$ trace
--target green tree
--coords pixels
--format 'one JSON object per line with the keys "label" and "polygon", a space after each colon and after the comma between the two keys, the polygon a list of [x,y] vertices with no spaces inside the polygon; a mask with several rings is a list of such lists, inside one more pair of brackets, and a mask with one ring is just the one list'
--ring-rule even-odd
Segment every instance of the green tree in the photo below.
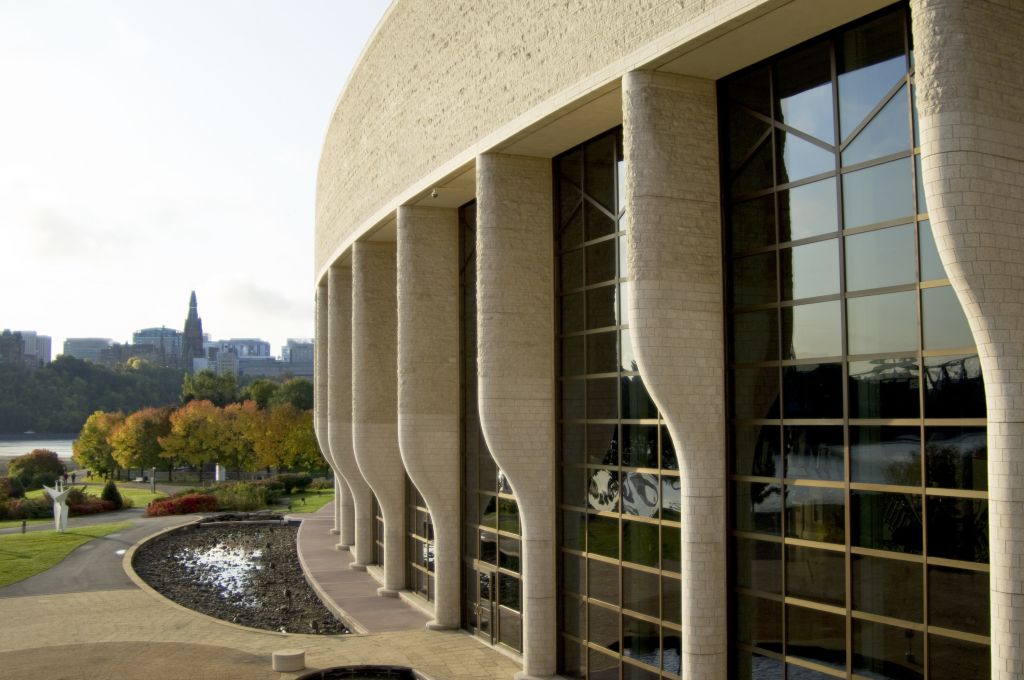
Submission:
{"label": "green tree", "polygon": [[221,414],[222,422],[221,426],[225,429],[224,436],[224,447],[217,456],[216,461],[226,467],[253,471],[259,468],[252,437],[253,427],[253,420],[261,418],[262,414],[256,402],[251,400],[247,400],[240,404],[230,404],[223,409]]}
{"label": "green tree", "polygon": [[314,430],[313,423],[313,415],[311,410],[298,411],[292,418],[290,430],[285,440],[284,445],[289,467],[306,471],[323,470],[328,466],[320,450]]}
{"label": "green tree", "polygon": [[121,466],[125,468],[137,467],[141,469],[155,467],[167,462],[163,455],[163,450],[158,438],[166,436],[170,433],[170,408],[163,408],[146,408],[129,414],[113,432],[110,438],[113,459]]}
{"label": "green tree", "polygon": [[270,380],[261,378],[254,381],[242,390],[242,397],[246,400],[251,400],[257,405],[259,409],[265,409],[281,388],[280,384]]}
{"label": "green tree", "polygon": [[113,457],[113,447],[111,443],[111,437],[114,431],[124,419],[124,415],[120,412],[112,412],[96,411],[86,419],[77,439],[72,443],[73,458],[79,465],[103,476],[110,476],[117,469],[117,464]]}
{"label": "green tree", "polygon": [[218,374],[209,370],[205,370],[198,373],[185,375],[181,390],[181,403],[185,404],[195,401],[207,400],[216,406],[221,407],[237,401],[238,390],[236,377],[232,373]]}
{"label": "green tree", "polygon": [[193,466],[201,468],[204,463],[216,461],[229,444],[228,439],[230,432],[224,425],[223,411],[208,400],[192,400],[170,414],[170,433],[158,440],[163,449],[163,458],[183,461]]}
{"label": "green tree", "polygon": [[36,449],[31,452],[15,458],[11,460],[8,466],[8,473],[10,477],[18,478],[23,487],[27,489],[36,486],[40,479],[49,479],[52,483],[52,479],[64,474],[65,466],[60,461],[57,453],[46,449]]}
{"label": "green tree", "polygon": [[285,382],[269,401],[270,406],[288,404],[301,411],[312,409],[313,405],[314,388],[311,382],[302,378],[295,378]]}

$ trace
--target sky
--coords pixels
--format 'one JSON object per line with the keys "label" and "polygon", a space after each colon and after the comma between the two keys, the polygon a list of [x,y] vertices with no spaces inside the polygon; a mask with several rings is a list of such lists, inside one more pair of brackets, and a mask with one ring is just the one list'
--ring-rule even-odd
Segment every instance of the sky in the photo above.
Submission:
{"label": "sky", "polygon": [[129,343],[132,331],[157,325],[183,329],[190,292],[195,289],[204,330],[214,339],[261,337],[277,355],[288,337],[313,337],[313,227],[316,170],[327,124],[349,74],[389,0],[0,0],[0,329],[29,330],[52,336],[54,357],[67,337],[105,337]]}

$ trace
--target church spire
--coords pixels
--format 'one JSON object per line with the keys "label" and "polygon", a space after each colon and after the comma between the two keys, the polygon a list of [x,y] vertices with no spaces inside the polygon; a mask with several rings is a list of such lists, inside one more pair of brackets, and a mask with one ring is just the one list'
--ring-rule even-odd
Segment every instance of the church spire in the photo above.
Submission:
{"label": "church spire", "polygon": [[191,293],[188,313],[185,323],[183,335],[183,364],[186,371],[192,372],[194,358],[202,358],[206,356],[203,345],[203,338],[202,321],[198,314],[197,301],[194,289]]}

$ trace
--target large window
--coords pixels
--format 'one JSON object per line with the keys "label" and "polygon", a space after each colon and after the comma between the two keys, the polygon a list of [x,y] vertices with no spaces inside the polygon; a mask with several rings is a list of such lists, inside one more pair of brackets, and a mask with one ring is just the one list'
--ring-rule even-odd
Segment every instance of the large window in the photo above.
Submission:
{"label": "large window", "polygon": [[521,532],[517,502],[504,475],[494,462],[481,431],[477,403],[476,287],[475,233],[476,229],[475,201],[460,208],[462,332],[463,480],[463,626],[490,644],[501,644],[519,652],[522,648]]}
{"label": "large window", "polygon": [[978,678],[989,676],[988,549],[985,404],[980,366],[966,320],[939,262],[922,190],[914,99],[913,58],[906,10],[899,7],[809,43],[727,79],[720,84],[730,321],[730,451],[733,667],[737,678]]}
{"label": "large window", "polygon": [[432,519],[424,499],[410,479],[406,475],[406,523],[407,585],[410,590],[429,601],[434,601],[434,568],[434,540]]}
{"label": "large window", "polygon": [[648,679],[680,676],[680,493],[678,465],[669,435],[638,374],[628,332],[625,245],[621,190],[623,163],[620,131],[609,132],[555,159],[557,214],[556,250],[559,268],[560,420],[560,597],[560,671],[571,677]]}

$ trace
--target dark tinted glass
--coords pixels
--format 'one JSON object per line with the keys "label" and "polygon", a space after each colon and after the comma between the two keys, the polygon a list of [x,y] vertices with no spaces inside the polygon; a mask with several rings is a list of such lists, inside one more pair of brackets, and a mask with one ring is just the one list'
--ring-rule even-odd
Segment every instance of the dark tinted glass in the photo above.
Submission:
{"label": "dark tinted glass", "polygon": [[613,424],[586,425],[587,443],[587,463],[603,465],[617,465],[619,461],[618,436],[618,427]]}
{"label": "dark tinted glass", "polygon": [[677,624],[681,624],[681,583],[679,579],[662,576],[662,597],[661,602],[663,619]]}
{"label": "dark tinted glass", "polygon": [[617,415],[617,378],[598,378],[587,380],[587,417],[594,419],[614,419]]}
{"label": "dark tinted glass", "polygon": [[966,678],[988,678],[991,674],[990,650],[988,646],[931,634],[929,638],[929,660],[930,680],[962,680]]}
{"label": "dark tinted glass", "polygon": [[657,417],[657,408],[643,384],[642,379],[638,376],[623,376],[620,380],[622,397],[621,414],[622,419],[651,419]]}
{"label": "dark tinted glass", "polygon": [[[585,291],[586,303],[586,329],[592,329],[616,325],[616,286],[610,285]],[[563,332],[570,332],[576,328],[567,326],[563,321]],[[563,301],[576,296],[564,296]]]}
{"label": "dark tinted glass", "polygon": [[590,641],[607,648],[617,651],[621,648],[619,640],[619,613],[596,604],[591,603],[588,607],[588,632]]}
{"label": "dark tinted glass", "polygon": [[820,426],[800,427],[788,426],[783,428],[786,471],[785,476],[790,479],[814,479],[840,481],[844,480],[844,451],[843,428],[839,426]]}
{"label": "dark tinted glass", "polygon": [[837,363],[827,364],[805,364],[783,367],[783,384],[785,399],[784,418],[841,418],[843,405],[842,377],[842,365]]}
{"label": "dark tinted glass", "polygon": [[935,487],[984,491],[988,489],[987,470],[987,430],[983,427],[926,427],[925,432],[925,458],[928,486]]}
{"label": "dark tinted glass", "polygon": [[852,633],[853,641],[853,669],[870,677],[890,678],[894,680],[917,680],[924,677],[924,633],[908,629],[903,629],[867,621],[854,620]]}
{"label": "dark tinted glass", "polygon": [[775,219],[774,196],[767,196],[737,203],[731,206],[729,220],[732,252],[736,253],[745,252],[755,248],[775,244]]}
{"label": "dark tinted glass", "polygon": [[563,254],[560,259],[560,279],[562,290],[567,291],[584,286],[584,252],[581,248]]}
{"label": "dark tinted glass", "polygon": [[733,281],[732,288],[734,305],[741,306],[775,302],[777,297],[776,288],[777,283],[776,264],[776,257],[774,251],[735,259],[732,264],[732,273]]}
{"label": "dark tinted glass", "polygon": [[776,426],[754,426],[738,426],[734,429],[733,440],[733,470],[734,474],[770,477],[781,477],[783,472],[780,443],[780,428]]}
{"label": "dark tinted glass", "polygon": [[778,418],[780,414],[780,400],[779,369],[774,367],[765,368],[737,368],[732,371],[734,415],[738,418]]}
{"label": "dark tinted glass", "polygon": [[588,195],[597,201],[605,208],[610,211],[614,211],[616,202],[615,185],[618,158],[615,135],[605,135],[587,144],[584,150],[584,189]]}
{"label": "dark tinted glass", "polygon": [[618,521],[611,518],[594,515],[588,515],[587,528],[587,551],[613,558],[618,558]]}
{"label": "dark tinted glass", "polygon": [[745,588],[779,594],[782,592],[782,545],[778,543],[740,538],[736,538],[733,543],[736,557],[736,585],[741,588]]}
{"label": "dark tinted glass", "polygon": [[929,553],[937,557],[987,563],[989,552],[988,529],[988,501],[969,499],[941,497],[929,497],[927,500]]}
{"label": "dark tinted glass", "polygon": [[734,361],[742,363],[778,360],[779,355],[778,346],[778,312],[773,309],[764,311],[747,312],[734,315],[733,320],[734,351],[733,356]]}
{"label": "dark tinted glass", "polygon": [[961,418],[968,417],[983,418],[986,414],[986,402],[980,360],[977,355],[959,355],[961,356],[927,357],[924,360],[926,378],[925,385],[925,416],[931,418]]}
{"label": "dark tinted glass", "polygon": [[618,363],[617,348],[618,331],[610,331],[586,336],[587,356],[587,373],[593,373],[616,372]]}
{"label": "dark tinted glass", "polygon": [[765,678],[782,678],[784,672],[783,668],[784,664],[778,660],[740,650],[733,656],[736,660],[736,674],[737,680],[761,680]]}
{"label": "dark tinted glass", "polygon": [[659,586],[660,580],[658,575],[627,568],[622,570],[622,603],[623,607],[657,618],[660,614],[659,606],[660,598]]}
{"label": "dark tinted glass", "polygon": [[845,31],[837,49],[837,62],[839,89],[839,115],[843,139],[847,136],[876,105],[895,83],[905,76],[907,69],[905,51],[903,12],[894,12]]}
{"label": "dark tinted glass", "polygon": [[928,569],[929,587],[929,624],[984,636],[990,633],[989,573],[985,572],[930,565]]}
{"label": "dark tinted glass", "polygon": [[778,184],[784,184],[796,181],[835,170],[835,157],[832,151],[802,138],[798,135],[779,130],[776,134]]}
{"label": "dark tinted glass", "polygon": [[845,602],[845,554],[841,551],[821,550],[790,545],[786,547],[786,595],[842,607]]}
{"label": "dark tinted glass", "polygon": [[619,580],[619,571],[616,565],[594,560],[587,560],[588,580],[588,593],[591,598],[597,599],[618,606],[620,589]]}
{"label": "dark tinted glass", "polygon": [[661,548],[662,552],[661,567],[664,570],[680,573],[681,569],[680,554],[680,550],[681,536],[678,528],[665,525],[662,529],[661,536]]}
{"label": "dark tinted glass", "polygon": [[[660,668],[661,653],[660,632],[658,625],[626,615],[622,617],[623,633],[623,655],[654,666]],[[657,678],[657,676],[641,671],[644,675],[638,677],[649,678]]]}
{"label": "dark tinted glass", "polygon": [[922,281],[948,278],[939,256],[929,220],[925,220],[918,223],[920,250],[920,277]]}
{"label": "dark tinted glass", "polygon": [[631,521],[623,521],[622,559],[628,561],[646,566],[657,567],[659,560],[659,529],[657,525]]}
{"label": "dark tinted glass", "polygon": [[787,485],[785,502],[786,514],[786,534],[796,538],[833,543],[843,543],[845,538],[844,512],[845,508],[844,494],[842,489]]}
{"label": "dark tinted glass", "polygon": [[785,124],[829,143],[834,143],[830,49],[828,43],[821,43],[784,57],[778,61],[775,73],[775,107],[776,117]]}
{"label": "dark tinted glass", "polygon": [[781,651],[782,645],[782,612],[781,603],[775,601],[744,595],[738,595],[736,599],[737,618],[736,616],[737,639],[752,646]]}
{"label": "dark tinted glass", "polygon": [[658,432],[656,426],[638,425],[622,425],[622,465],[636,467],[658,468],[657,456],[658,452],[657,443]]}
{"label": "dark tinted glass", "polygon": [[868,613],[920,622],[923,618],[923,566],[919,563],[860,555],[852,555],[852,605],[854,609]]}
{"label": "dark tinted glass", "polygon": [[584,326],[584,293],[576,293],[562,297],[561,304],[561,322],[563,332],[573,332],[583,330]]}
{"label": "dark tinted glass", "polygon": [[580,375],[585,371],[584,360],[584,339],[581,335],[562,339],[561,367],[563,376]]}
{"label": "dark tinted glass", "polygon": [[735,173],[731,186],[733,194],[739,196],[755,193],[771,187],[773,183],[773,172],[772,143],[770,136],[751,153]]}
{"label": "dark tinted glass", "polygon": [[849,362],[849,414],[851,418],[913,418],[919,416],[919,371],[916,359],[910,357]]}
{"label": "dark tinted glass", "polygon": [[922,548],[921,497],[916,495],[865,491],[851,491],[851,517],[852,543],[857,546],[881,550],[919,554]]}
{"label": "dark tinted glass", "polygon": [[846,652],[845,635],[845,622],[843,617],[829,613],[792,605],[786,605],[787,627],[787,651],[790,655],[839,668],[845,667]]}
{"label": "dark tinted glass", "polygon": [[779,535],[781,526],[782,490],[780,483],[767,484],[763,483],[733,482],[734,496],[734,518],[735,528],[739,530]]}
{"label": "dark tinted glass", "polygon": [[856,482],[916,486],[921,485],[921,452],[920,427],[872,426],[856,426],[850,428],[851,479]]}
{"label": "dark tinted glass", "polygon": [[616,279],[616,268],[615,239],[608,239],[589,246],[584,249],[586,260],[586,285],[592,285]]}
{"label": "dark tinted glass", "polygon": [[665,470],[679,470],[679,466],[671,436],[667,427],[663,425],[660,429],[661,437],[661,468]]}

